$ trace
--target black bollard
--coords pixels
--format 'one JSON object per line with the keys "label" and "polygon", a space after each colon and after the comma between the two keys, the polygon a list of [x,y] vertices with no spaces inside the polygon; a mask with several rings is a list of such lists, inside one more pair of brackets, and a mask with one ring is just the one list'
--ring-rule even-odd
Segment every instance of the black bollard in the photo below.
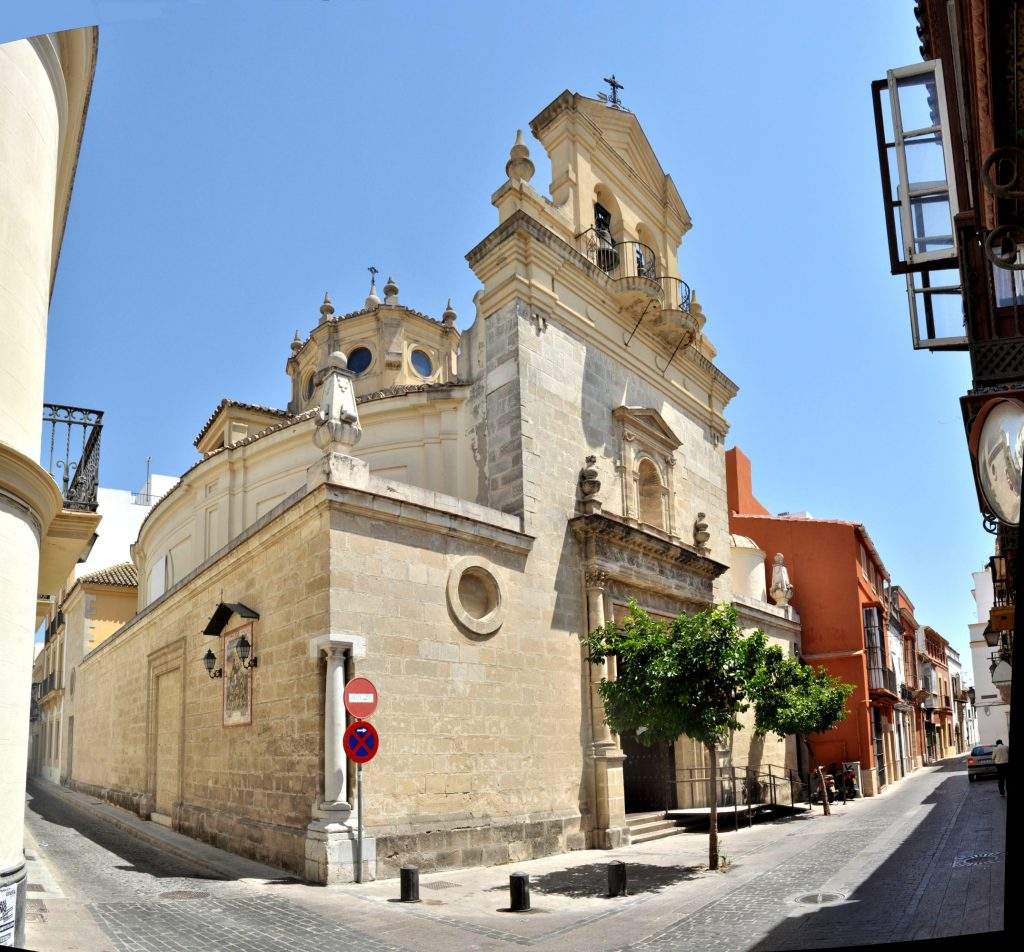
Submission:
{"label": "black bollard", "polygon": [[401,891],[400,902],[420,902],[419,887],[419,872],[418,867],[411,865],[402,866],[400,871]]}
{"label": "black bollard", "polygon": [[627,872],[626,863],[616,860],[608,863],[607,869],[608,883],[608,893],[609,897],[623,896],[627,894]]}
{"label": "black bollard", "polygon": [[527,873],[518,872],[510,875],[510,911],[515,912],[529,911],[531,907],[529,877]]}

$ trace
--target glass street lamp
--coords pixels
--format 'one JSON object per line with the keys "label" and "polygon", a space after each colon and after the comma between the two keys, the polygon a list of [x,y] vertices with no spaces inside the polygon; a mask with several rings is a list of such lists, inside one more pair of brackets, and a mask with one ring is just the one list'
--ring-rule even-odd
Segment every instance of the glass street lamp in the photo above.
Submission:
{"label": "glass street lamp", "polygon": [[257,665],[257,657],[250,657],[252,645],[243,634],[237,643],[236,648],[239,658],[244,668],[255,668]]}
{"label": "glass street lamp", "polygon": [[221,668],[215,668],[217,661],[216,657],[210,648],[208,649],[202,659],[205,668],[211,679],[222,677],[223,672]]}

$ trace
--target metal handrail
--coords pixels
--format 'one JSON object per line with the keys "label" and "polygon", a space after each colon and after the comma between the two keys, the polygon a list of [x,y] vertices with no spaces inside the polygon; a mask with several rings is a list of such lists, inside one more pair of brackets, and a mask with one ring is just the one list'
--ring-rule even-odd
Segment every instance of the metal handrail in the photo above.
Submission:
{"label": "metal handrail", "polygon": [[[754,806],[794,806],[808,797],[807,785],[793,769],[769,764],[765,765],[730,766],[718,768],[717,790],[714,796],[719,809],[733,808],[734,829],[738,828],[740,809],[745,810],[748,826],[752,824]],[[676,768],[675,784],[690,784],[690,799],[694,806],[707,806],[710,799],[711,767]],[[694,784],[700,785],[700,796],[695,794]],[[788,803],[785,794],[788,790]]]}
{"label": "metal handrail", "polygon": [[657,257],[653,249],[641,242],[630,240],[615,242],[611,237],[610,233],[602,229],[591,227],[577,235],[577,248],[581,254],[616,281],[631,278],[644,278],[654,281],[658,279],[657,266]]}
{"label": "metal handrail", "polygon": [[680,310],[688,314],[690,313],[692,300],[692,290],[688,283],[680,278],[669,276],[661,276],[657,279],[662,283],[664,294],[664,299],[667,307]]}
{"label": "metal handrail", "polygon": [[[103,411],[85,408],[45,403],[42,422],[49,425],[49,452],[47,469],[61,488],[65,509],[89,512],[96,511],[98,503],[99,458]],[[81,440],[77,460],[72,443],[73,430]],[[58,443],[58,429],[62,438]]]}

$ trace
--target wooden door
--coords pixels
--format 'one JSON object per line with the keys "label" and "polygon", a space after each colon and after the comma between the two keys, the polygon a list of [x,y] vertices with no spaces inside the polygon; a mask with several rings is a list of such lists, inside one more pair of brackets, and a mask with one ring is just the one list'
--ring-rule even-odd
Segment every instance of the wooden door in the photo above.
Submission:
{"label": "wooden door", "polygon": [[656,744],[650,747],[643,746],[633,733],[621,735],[620,742],[626,758],[623,767],[623,776],[626,813],[650,812],[676,808],[675,761],[673,745],[666,743]]}
{"label": "wooden door", "polygon": [[158,677],[156,683],[156,734],[155,757],[156,761],[155,812],[169,817],[173,816],[175,806],[180,798],[180,763],[182,744],[182,671],[177,668]]}

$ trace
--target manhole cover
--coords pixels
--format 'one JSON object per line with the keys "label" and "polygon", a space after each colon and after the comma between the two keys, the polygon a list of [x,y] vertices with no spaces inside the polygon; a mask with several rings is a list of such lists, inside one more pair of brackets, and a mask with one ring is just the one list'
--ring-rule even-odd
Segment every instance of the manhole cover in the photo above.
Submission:
{"label": "manhole cover", "polygon": [[439,890],[459,887],[461,884],[448,881],[436,881],[429,883],[423,883],[421,888],[426,889],[432,889]]}
{"label": "manhole cover", "polygon": [[159,898],[163,899],[178,900],[190,900],[207,898],[210,894],[204,891],[190,890],[179,890],[166,892],[159,894]]}
{"label": "manhole cover", "polygon": [[961,854],[954,859],[953,868],[961,868],[967,866],[977,866],[989,864],[996,861],[1001,854],[998,852],[982,852],[973,854]]}
{"label": "manhole cover", "polygon": [[846,897],[841,894],[824,892],[817,892],[799,897],[796,901],[803,904],[816,905],[820,905],[827,904],[843,900]]}

